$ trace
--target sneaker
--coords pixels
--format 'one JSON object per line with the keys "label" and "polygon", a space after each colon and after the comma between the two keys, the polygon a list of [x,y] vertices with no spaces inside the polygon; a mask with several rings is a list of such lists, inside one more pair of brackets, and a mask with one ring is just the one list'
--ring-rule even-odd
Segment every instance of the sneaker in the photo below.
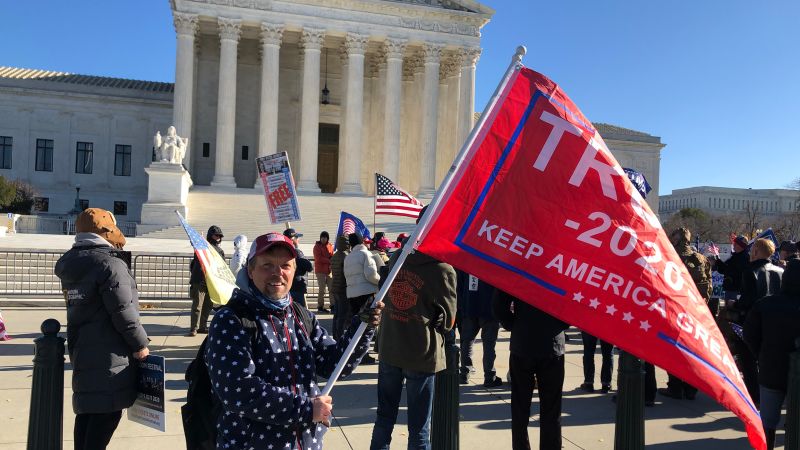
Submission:
{"label": "sneaker", "polygon": [[485,380],[483,384],[484,388],[492,388],[502,386],[503,382],[501,378],[497,376],[496,375],[493,379]]}
{"label": "sneaker", "polygon": [[460,384],[467,384],[469,383],[468,378],[468,374],[466,373],[461,373],[459,376]]}
{"label": "sneaker", "polygon": [[668,388],[660,388],[656,391],[660,394],[664,396],[676,399],[683,399],[683,397],[682,393],[677,393],[672,391]]}
{"label": "sneaker", "polygon": [[607,384],[603,384],[601,388],[601,392],[605,394],[609,393],[611,389],[611,386]]}
{"label": "sneaker", "polygon": [[191,330],[185,335],[188,337],[193,337],[197,335],[197,331],[195,330]]}
{"label": "sneaker", "polygon": [[582,390],[589,393],[594,393],[595,391],[592,383],[584,383],[580,385],[578,389]]}

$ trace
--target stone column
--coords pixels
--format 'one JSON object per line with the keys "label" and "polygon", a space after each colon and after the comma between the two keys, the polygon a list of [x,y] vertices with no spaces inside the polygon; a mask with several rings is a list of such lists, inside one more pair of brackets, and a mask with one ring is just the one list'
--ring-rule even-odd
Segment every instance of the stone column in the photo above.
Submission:
{"label": "stone column", "polygon": [[424,74],[422,128],[421,164],[419,196],[424,197],[430,197],[435,193],[436,153],[437,140],[439,91],[439,70],[442,45],[425,43],[423,47],[424,55]]}
{"label": "stone column", "polygon": [[405,49],[406,41],[397,39],[388,38],[385,43],[386,59],[386,82],[384,110],[384,143],[383,166],[382,170],[384,175],[396,183],[399,179],[399,162],[401,119],[402,80],[403,72],[403,53]]}
{"label": "stone column", "polygon": [[198,15],[173,12],[173,19],[177,37],[175,79],[173,107],[173,123],[179,136],[190,138],[184,157],[184,164],[191,169],[192,128],[193,102],[194,76],[195,36],[198,28]]}
{"label": "stone column", "polygon": [[341,156],[343,160],[343,172],[339,179],[339,192],[356,193],[362,193],[360,180],[361,166],[363,107],[364,75],[364,56],[369,36],[352,33],[347,33],[345,44],[348,57],[347,84],[345,119],[347,126],[345,130],[345,144]]}
{"label": "stone column", "polygon": [[[259,129],[259,136],[257,156],[260,157],[275,153],[277,149],[278,125],[279,79],[279,56],[284,26],[270,23],[262,23],[261,28],[262,60]],[[255,184],[256,189],[261,187],[261,181],[257,176]]]}
{"label": "stone column", "polygon": [[475,106],[474,102],[475,92],[475,76],[476,64],[481,52],[480,48],[468,48],[466,49],[461,49],[462,63],[460,85],[460,93],[458,117],[458,131],[457,140],[463,145],[472,129],[474,125],[474,118]]}
{"label": "stone column", "polygon": [[317,170],[319,119],[320,71],[320,58],[321,50],[324,39],[324,30],[309,28],[303,30],[300,42],[303,53],[303,73],[300,148],[300,154],[298,190],[309,192],[320,192],[317,180]]}
{"label": "stone column", "polygon": [[217,131],[215,155],[215,173],[211,183],[211,186],[237,187],[233,173],[235,156],[234,151],[236,100],[237,54],[238,43],[241,32],[241,21],[237,19],[230,19],[219,17],[218,22],[220,37],[220,66],[217,111]]}

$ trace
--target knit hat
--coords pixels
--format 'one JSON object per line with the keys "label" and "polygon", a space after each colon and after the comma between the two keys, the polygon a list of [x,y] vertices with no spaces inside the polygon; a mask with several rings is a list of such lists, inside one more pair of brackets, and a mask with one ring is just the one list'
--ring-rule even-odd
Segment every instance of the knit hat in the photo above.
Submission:
{"label": "knit hat", "polygon": [[746,249],[747,248],[749,244],[747,240],[744,236],[739,235],[734,238],[733,243],[739,246],[744,249]]}
{"label": "knit hat", "polygon": [[98,208],[88,208],[78,215],[75,224],[76,233],[93,233],[102,237],[112,245],[117,248],[123,248],[126,243],[126,239],[117,226],[115,217],[111,212]]}

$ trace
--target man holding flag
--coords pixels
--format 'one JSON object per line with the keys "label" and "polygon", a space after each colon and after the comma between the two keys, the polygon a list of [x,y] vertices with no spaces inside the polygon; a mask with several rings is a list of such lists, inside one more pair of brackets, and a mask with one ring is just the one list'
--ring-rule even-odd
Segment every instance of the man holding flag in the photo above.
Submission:
{"label": "man holding flag", "polygon": [[[210,296],[203,267],[196,254],[190,263],[190,295],[192,302],[190,321],[190,330],[187,335],[194,336],[198,333],[205,334],[208,332],[207,324],[211,308],[212,300]],[[220,227],[212,224],[207,231],[206,240],[213,250],[215,250],[224,261],[225,255],[220,245],[224,236]]]}
{"label": "man holding flag", "polygon": [[[291,239],[279,233],[268,233],[255,239],[248,255],[245,277],[228,302],[215,315],[211,324],[205,358],[214,392],[221,402],[222,410],[217,423],[217,448],[235,449],[268,448],[321,448],[323,436],[330,424],[332,397],[320,393],[317,376],[328,377],[351,339],[356,339],[355,351],[348,356],[345,375],[352,372],[366,353],[381,315],[382,303],[364,309],[359,316],[354,316],[349,330],[338,341],[333,339],[305,307],[294,303],[290,290],[295,277],[297,252]],[[353,337],[360,320],[368,324],[368,331],[357,337]],[[243,317],[256,325],[256,332],[248,331],[243,324]]]}

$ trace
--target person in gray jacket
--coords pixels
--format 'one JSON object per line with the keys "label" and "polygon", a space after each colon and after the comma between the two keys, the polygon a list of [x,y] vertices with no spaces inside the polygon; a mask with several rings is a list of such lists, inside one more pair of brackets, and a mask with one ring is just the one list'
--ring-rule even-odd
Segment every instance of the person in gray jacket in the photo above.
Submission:
{"label": "person in gray jacket", "polygon": [[88,208],[77,217],[75,243],[56,263],[55,273],[61,281],[67,307],[67,346],[73,368],[72,387],[73,392],[72,403],[75,414],[74,439],[76,450],[105,449],[109,442],[121,418],[122,410],[131,406],[137,397],[136,388],[137,377],[135,359],[144,359],[149,353],[147,335],[140,322],[137,287],[126,264],[118,255],[126,241],[120,230],[112,213],[98,208]]}

